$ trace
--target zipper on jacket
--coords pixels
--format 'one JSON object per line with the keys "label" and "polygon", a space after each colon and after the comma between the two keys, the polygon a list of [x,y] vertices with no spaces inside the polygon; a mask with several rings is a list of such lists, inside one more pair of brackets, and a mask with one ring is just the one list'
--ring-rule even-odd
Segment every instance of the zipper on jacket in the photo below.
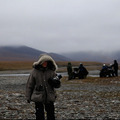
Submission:
{"label": "zipper on jacket", "polygon": [[45,70],[43,73],[43,80],[45,92],[45,104],[47,101],[47,87],[45,77]]}

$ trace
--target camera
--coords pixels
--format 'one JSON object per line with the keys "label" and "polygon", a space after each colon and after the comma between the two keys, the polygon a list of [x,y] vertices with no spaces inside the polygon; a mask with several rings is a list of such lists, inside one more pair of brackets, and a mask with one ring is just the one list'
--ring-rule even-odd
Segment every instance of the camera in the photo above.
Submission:
{"label": "camera", "polygon": [[53,78],[50,78],[48,81],[49,84],[54,88],[59,88],[61,84],[60,80],[62,77],[62,75],[57,75]]}

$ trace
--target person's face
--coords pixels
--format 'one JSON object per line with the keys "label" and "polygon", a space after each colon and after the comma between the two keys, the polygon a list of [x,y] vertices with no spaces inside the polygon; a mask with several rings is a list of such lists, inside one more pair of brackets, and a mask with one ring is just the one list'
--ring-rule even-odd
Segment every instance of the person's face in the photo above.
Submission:
{"label": "person's face", "polygon": [[47,67],[47,62],[46,61],[42,63],[42,65],[43,67]]}

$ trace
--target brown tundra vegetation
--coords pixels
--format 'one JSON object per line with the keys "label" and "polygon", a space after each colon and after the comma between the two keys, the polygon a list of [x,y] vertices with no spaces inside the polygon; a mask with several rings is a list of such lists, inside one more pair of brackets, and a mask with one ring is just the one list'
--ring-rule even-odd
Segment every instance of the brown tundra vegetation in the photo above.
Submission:
{"label": "brown tundra vegetation", "polygon": [[[9,70],[25,70],[32,69],[32,65],[34,61],[0,61],[0,71]],[[96,70],[94,69],[100,69],[102,65],[102,63],[96,62],[90,62],[76,61],[78,62],[71,61],[72,66],[79,66],[80,63],[83,63],[89,71],[90,68],[90,70],[92,69]],[[58,71],[66,71],[65,67],[66,67],[69,61],[64,62],[60,61],[58,61],[56,62],[59,68],[63,68],[62,69],[58,69]]]}

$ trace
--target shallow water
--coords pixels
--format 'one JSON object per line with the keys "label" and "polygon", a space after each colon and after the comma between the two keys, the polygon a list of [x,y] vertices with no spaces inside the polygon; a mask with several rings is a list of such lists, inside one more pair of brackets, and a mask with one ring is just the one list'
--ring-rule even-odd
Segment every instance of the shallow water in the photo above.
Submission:
{"label": "shallow water", "polygon": [[4,77],[5,76],[29,76],[29,74],[0,74],[0,76]]}
{"label": "shallow water", "polygon": [[[13,72],[9,72],[5,71],[5,72],[0,73],[0,76],[29,76],[31,74],[27,73],[23,73],[25,72],[22,73],[21,72],[19,73],[15,73],[12,71]],[[87,76],[95,77],[99,77],[99,71],[95,70],[96,71],[89,71],[89,75]],[[58,75],[61,74],[63,76],[68,76],[67,73],[68,72],[60,72],[62,73],[57,73]]]}
{"label": "shallow water", "polygon": [[[4,76],[2,77],[7,76],[29,76],[30,75],[30,71],[26,71],[24,70],[22,71],[2,71],[0,72],[0,76]],[[89,71],[89,72],[88,76],[93,77],[99,77],[99,72],[101,71],[97,70],[93,70]],[[58,75],[61,74],[63,76],[68,76],[67,72],[60,72],[62,73],[57,73]],[[118,72],[118,73],[120,77],[120,69]]]}

